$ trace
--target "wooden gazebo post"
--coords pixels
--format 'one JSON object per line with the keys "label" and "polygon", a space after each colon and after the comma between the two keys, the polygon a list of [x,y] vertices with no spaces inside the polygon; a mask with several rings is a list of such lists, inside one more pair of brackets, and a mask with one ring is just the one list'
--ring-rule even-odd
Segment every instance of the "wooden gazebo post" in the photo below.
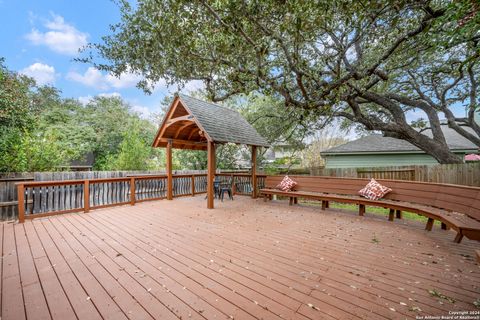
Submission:
{"label": "wooden gazebo post", "polygon": [[252,194],[252,198],[257,198],[257,177],[256,172],[257,152],[257,147],[253,145],[252,146],[252,157],[251,155],[252,166],[251,171],[252,169],[252,183],[253,187]]}
{"label": "wooden gazebo post", "polygon": [[216,169],[215,158],[215,145],[213,141],[208,141],[207,150],[208,155],[207,160],[207,208],[209,209],[213,209],[214,207],[214,178]]}
{"label": "wooden gazebo post", "polygon": [[173,200],[173,187],[172,166],[172,141],[170,138],[167,143],[166,150],[166,160],[167,180],[167,200]]}

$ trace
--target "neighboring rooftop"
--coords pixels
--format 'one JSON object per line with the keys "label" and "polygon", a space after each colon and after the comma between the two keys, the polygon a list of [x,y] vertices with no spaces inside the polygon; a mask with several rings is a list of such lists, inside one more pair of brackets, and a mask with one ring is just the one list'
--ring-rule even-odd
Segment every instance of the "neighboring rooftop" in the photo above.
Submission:
{"label": "neighboring rooftop", "polygon": [[[408,142],[407,141],[390,137],[385,137],[379,134],[373,134],[329,149],[320,153],[324,155],[352,153],[398,153],[423,152],[422,150]],[[452,129],[445,125],[441,125],[448,145],[452,151],[456,150],[461,151],[465,150],[473,152],[479,149],[475,144],[462,136]],[[431,131],[429,130],[423,133],[431,137]]]}

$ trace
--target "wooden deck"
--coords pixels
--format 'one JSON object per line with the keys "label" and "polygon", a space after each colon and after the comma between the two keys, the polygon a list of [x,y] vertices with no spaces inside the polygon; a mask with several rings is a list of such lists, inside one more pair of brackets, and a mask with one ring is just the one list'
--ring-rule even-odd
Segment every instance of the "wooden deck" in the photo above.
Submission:
{"label": "wooden deck", "polygon": [[436,228],[431,232],[424,231],[421,223],[400,221],[388,223],[385,218],[368,214],[359,218],[355,213],[330,210],[323,212],[317,207],[291,207],[282,202],[265,202],[237,196],[234,201],[217,202],[215,210],[206,210],[204,196],[169,201],[163,200],[140,204],[38,219],[21,224],[6,223],[0,225],[2,258],[1,275],[1,319],[316,319],[413,319],[418,315],[448,315],[449,311],[477,310],[472,302],[480,298],[480,267],[475,261],[475,251],[479,244],[467,240],[460,244],[452,243],[453,233]]}

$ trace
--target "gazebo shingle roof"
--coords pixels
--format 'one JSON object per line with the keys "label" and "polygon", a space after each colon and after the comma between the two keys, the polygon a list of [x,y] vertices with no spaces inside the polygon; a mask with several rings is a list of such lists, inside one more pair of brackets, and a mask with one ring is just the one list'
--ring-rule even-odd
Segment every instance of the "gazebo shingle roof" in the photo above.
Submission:
{"label": "gazebo shingle roof", "polygon": [[215,142],[226,143],[228,142],[241,144],[268,147],[268,143],[245,119],[241,114],[234,110],[211,103],[200,100],[183,94],[179,94],[180,101],[188,109],[201,125],[211,139]]}

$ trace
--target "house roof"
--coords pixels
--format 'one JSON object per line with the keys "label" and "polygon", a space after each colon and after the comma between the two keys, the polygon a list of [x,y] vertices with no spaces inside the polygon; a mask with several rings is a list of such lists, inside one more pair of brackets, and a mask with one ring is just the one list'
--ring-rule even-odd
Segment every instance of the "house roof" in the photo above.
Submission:
{"label": "house roof", "polygon": [[[171,105],[154,141],[153,146],[158,147],[166,146],[166,139],[173,139],[173,147],[189,149],[207,149],[203,142],[210,141],[217,143],[233,143],[265,147],[269,146],[267,142],[246,120],[240,113],[234,110],[201,100],[182,94],[178,94]],[[180,140],[185,142],[189,141],[195,144],[181,143]],[[185,119],[180,121],[174,121],[177,119]]]}
{"label": "house roof", "polygon": [[[320,153],[323,155],[348,154],[357,153],[371,154],[380,153],[418,153],[423,152],[421,149],[404,140],[389,137],[385,137],[379,134],[373,134],[361,138],[326,150]],[[446,125],[442,125],[442,131],[443,131],[448,145],[452,151],[458,150],[459,151],[463,150],[474,151],[480,149],[475,144],[462,136]],[[431,137],[431,131],[427,129],[424,134]]]}

